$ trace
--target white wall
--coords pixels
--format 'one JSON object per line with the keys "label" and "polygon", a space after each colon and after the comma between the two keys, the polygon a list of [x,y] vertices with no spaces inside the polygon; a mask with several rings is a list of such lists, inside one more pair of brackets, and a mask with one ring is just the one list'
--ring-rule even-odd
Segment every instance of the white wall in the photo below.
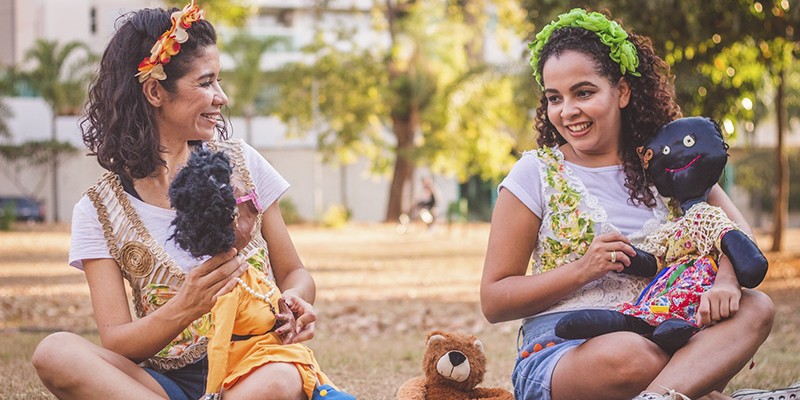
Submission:
{"label": "white wall", "polygon": [[51,128],[52,114],[46,102],[40,98],[3,98],[3,102],[7,105],[13,117],[7,120],[9,129],[12,134],[10,142],[16,144],[26,141],[37,140],[49,140],[51,137]]}

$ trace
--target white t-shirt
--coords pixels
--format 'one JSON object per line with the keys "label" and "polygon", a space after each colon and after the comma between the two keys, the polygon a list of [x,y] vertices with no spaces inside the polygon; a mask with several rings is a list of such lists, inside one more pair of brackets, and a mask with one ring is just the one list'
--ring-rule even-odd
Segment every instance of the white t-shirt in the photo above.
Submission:
{"label": "white t-shirt", "polygon": [[[538,152],[527,152],[521,157],[501,184],[499,190],[506,188],[542,220],[538,234],[540,238],[532,255],[531,269],[533,274],[538,274],[551,267],[553,253],[548,253],[542,237],[559,238],[558,228],[559,218],[554,221],[550,219],[554,214],[546,202],[551,200],[551,193],[556,189],[545,182],[560,182],[565,180],[571,189],[580,194],[581,200],[578,208],[583,215],[593,221],[596,235],[616,230],[628,237],[634,245],[639,244],[665,220],[668,211],[662,202],[657,201],[657,207],[651,209],[644,205],[633,205],[629,198],[628,189],[624,187],[625,176],[622,166],[589,168],[566,162],[560,167],[563,154],[555,147],[552,151],[553,159],[541,160]],[[625,274],[609,273],[598,279],[585,284],[539,314],[580,309],[609,309],[620,303],[634,301],[639,292],[646,286],[648,279]],[[565,263],[572,259],[580,258],[580,254],[557,255]],[[542,174],[551,172],[555,174],[547,179],[542,179]],[[548,254],[546,265],[543,261],[543,254]]]}
{"label": "white t-shirt", "polygon": [[[624,186],[625,178],[623,166],[612,166],[593,168],[586,167],[565,161],[572,175],[581,181],[589,193],[596,197],[599,204],[606,212],[608,221],[613,221],[613,226],[594,230],[600,233],[614,228],[631,239],[640,237],[645,222],[658,223],[662,222],[654,219],[654,210],[642,204],[634,206],[630,200],[628,189]],[[507,189],[533,212],[537,217],[542,218],[544,209],[547,205],[542,197],[542,181],[540,177],[539,161],[535,152],[525,152],[498,187]]]}
{"label": "white t-shirt", "polygon": [[[72,221],[72,233],[68,264],[79,269],[83,270],[83,259],[94,259],[111,258],[101,224],[98,219],[97,211],[90,199],[84,195],[74,207]],[[161,208],[144,202],[127,193],[125,193],[143,224],[152,236],[185,272],[202,262],[178,247],[174,240],[168,240],[174,231],[170,224],[176,216],[175,210]],[[242,141],[242,151],[261,204],[265,209],[279,199],[291,185],[253,148]]]}

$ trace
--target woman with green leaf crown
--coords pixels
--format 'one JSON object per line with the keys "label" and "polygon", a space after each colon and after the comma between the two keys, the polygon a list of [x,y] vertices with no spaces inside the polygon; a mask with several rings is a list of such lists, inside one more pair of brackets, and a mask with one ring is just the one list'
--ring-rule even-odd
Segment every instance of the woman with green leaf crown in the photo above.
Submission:
{"label": "woman with green leaf crown", "polygon": [[[554,326],[566,312],[584,309],[610,309],[623,302],[633,301],[649,281],[648,272],[631,267],[636,245],[668,218],[669,207],[654,189],[641,164],[636,148],[647,143],[661,126],[681,116],[667,64],[657,56],[648,38],[628,32],[604,15],[575,8],[542,29],[530,45],[532,69],[543,93],[536,114],[539,150],[526,152],[501,184],[495,206],[481,286],[481,299],[484,315],[491,322],[521,319],[519,352],[512,377],[516,399],[557,400],[580,399],[731,399],[721,393],[730,379],[748,363],[770,332],[775,311],[771,300],[759,291],[740,288],[729,259],[721,258],[716,284],[702,296],[698,319],[704,328],[672,356],[641,335],[630,332],[616,332],[585,340],[563,340],[554,334]],[[722,189],[716,184],[709,194],[709,203],[720,207],[748,234],[750,227]]]}

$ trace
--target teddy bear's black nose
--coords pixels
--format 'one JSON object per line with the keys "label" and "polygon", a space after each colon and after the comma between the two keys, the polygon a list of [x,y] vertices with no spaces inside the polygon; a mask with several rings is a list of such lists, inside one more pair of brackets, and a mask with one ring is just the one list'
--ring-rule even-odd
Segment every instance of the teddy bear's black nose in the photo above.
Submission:
{"label": "teddy bear's black nose", "polygon": [[461,364],[466,360],[466,356],[462,353],[457,351],[452,351],[448,354],[450,362],[453,366],[457,366]]}

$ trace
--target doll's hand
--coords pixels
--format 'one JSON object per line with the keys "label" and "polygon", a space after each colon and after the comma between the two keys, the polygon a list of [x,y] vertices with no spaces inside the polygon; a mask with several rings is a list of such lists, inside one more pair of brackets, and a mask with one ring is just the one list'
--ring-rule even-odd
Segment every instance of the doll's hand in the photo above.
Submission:
{"label": "doll's hand", "polygon": [[282,340],[283,344],[289,344],[293,343],[296,333],[296,321],[294,315],[291,310],[287,305],[284,299],[281,297],[278,301],[278,305],[279,309],[277,314],[275,315],[276,319],[275,326],[275,332]]}
{"label": "doll's hand", "polygon": [[616,232],[612,232],[595,236],[595,237],[581,260],[584,267],[584,273],[587,275],[588,281],[593,281],[605,275],[610,271],[622,272],[631,262],[631,257],[635,256],[635,251],[631,245],[629,239],[620,233]]}
{"label": "doll's hand", "polygon": [[738,283],[733,283],[725,281],[717,281],[710,289],[702,294],[696,317],[700,326],[707,326],[732,316],[738,311],[741,294],[741,289]]}
{"label": "doll's hand", "polygon": [[283,297],[287,305],[291,311],[295,319],[296,325],[294,329],[296,334],[293,339],[292,343],[298,343],[312,339],[314,335],[316,316],[313,306],[300,297],[290,292],[284,292]]}

